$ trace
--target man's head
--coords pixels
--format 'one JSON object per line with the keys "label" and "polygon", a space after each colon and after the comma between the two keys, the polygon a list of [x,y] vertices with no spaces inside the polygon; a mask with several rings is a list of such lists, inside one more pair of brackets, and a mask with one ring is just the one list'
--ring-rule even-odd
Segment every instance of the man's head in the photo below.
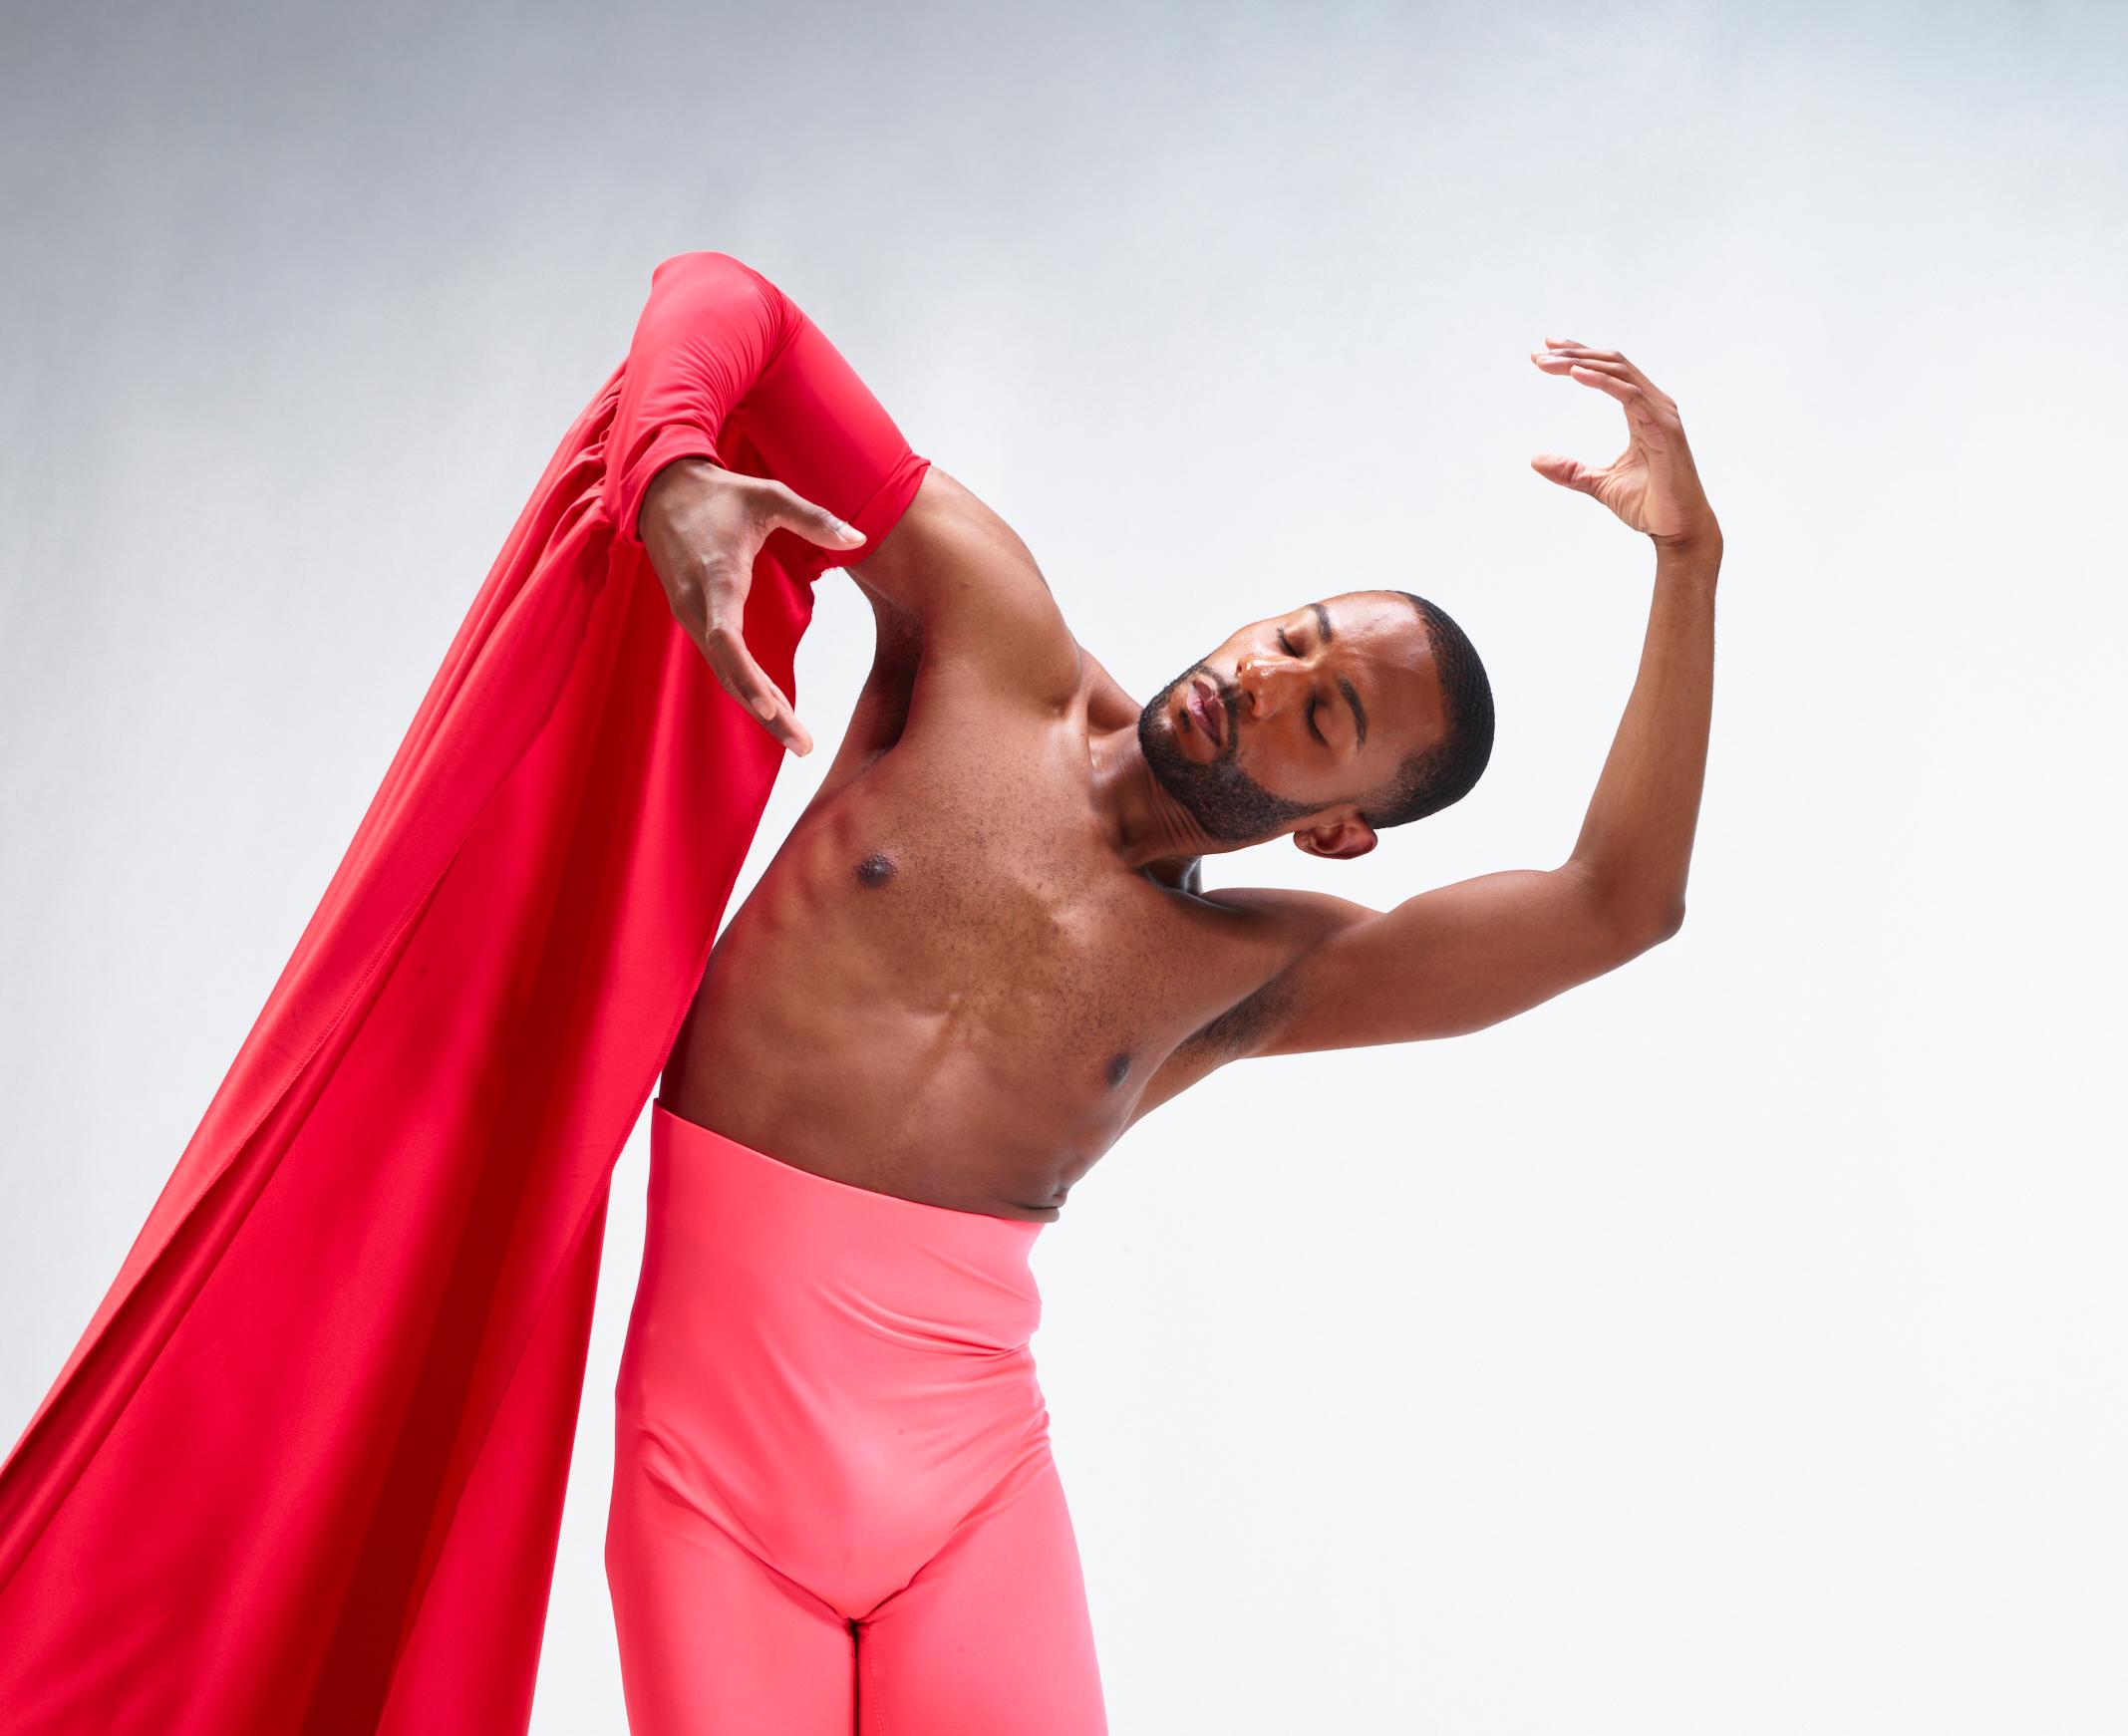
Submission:
{"label": "man's head", "polygon": [[1494,726],[1492,696],[1481,661],[1455,621],[1422,597],[1392,590],[1350,592],[1244,627],[1156,694],[1139,715],[1137,736],[1153,776],[1218,846],[1237,848],[1288,832],[1311,854],[1355,857],[1372,847],[1379,829],[1424,817],[1458,800],[1475,785],[1490,756]]}

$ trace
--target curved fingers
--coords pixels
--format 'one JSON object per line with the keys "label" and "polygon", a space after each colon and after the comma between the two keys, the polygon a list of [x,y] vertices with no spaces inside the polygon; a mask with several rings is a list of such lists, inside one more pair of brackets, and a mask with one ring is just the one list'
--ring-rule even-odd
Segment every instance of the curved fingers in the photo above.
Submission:
{"label": "curved fingers", "polygon": [[[1653,402],[1673,411],[1674,407],[1628,364],[1598,360],[1584,360],[1571,354],[1550,355],[1534,353],[1532,359],[1541,370],[1554,375],[1571,377],[1594,386],[1600,378],[1630,386]],[[1628,397],[1606,386],[1615,396]]]}
{"label": "curved fingers", "polygon": [[1574,378],[1619,400],[1637,420],[1652,421],[1653,412],[1641,387],[1622,375],[1577,362],[1570,371]]}
{"label": "curved fingers", "polygon": [[1555,352],[1571,361],[1618,372],[1671,409],[1675,410],[1674,401],[1652,382],[1645,372],[1618,352],[1594,349],[1569,341],[1550,346]]}
{"label": "curved fingers", "polygon": [[848,553],[865,541],[863,534],[826,508],[807,500],[781,481],[767,480],[762,489],[762,509],[771,528],[782,528],[818,545],[839,552]]}
{"label": "curved fingers", "polygon": [[788,749],[802,755],[810,750],[811,740],[789,701],[760,667],[746,644],[743,628],[752,557],[742,566],[737,562],[720,562],[703,576],[704,621],[693,637],[724,691],[753,714],[773,736]]}

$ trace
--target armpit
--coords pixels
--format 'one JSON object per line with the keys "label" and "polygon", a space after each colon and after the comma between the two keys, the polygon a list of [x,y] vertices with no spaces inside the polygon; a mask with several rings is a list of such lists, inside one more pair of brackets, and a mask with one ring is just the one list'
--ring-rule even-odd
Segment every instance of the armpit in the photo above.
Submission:
{"label": "armpit", "polygon": [[1194,1032],[1180,1047],[1224,1061],[1249,1054],[1280,1022],[1297,1004],[1297,990],[1288,973],[1279,974]]}

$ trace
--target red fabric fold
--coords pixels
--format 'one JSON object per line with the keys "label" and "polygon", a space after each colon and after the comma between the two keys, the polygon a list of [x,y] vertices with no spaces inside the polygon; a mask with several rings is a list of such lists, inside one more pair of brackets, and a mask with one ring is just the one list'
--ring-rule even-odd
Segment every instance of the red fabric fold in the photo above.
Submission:
{"label": "red fabric fold", "polygon": [[861,558],[901,517],[926,467],[838,352],[772,284],[724,254],[694,252],[661,264],[628,357],[569,430],[475,598],[321,903],[81,1342],[0,1473],[0,1732],[15,1736],[393,1731],[491,1736],[527,1722],[591,1317],[608,1182],[694,991],[783,751],[719,686],[671,613],[632,526],[655,465],[694,451],[786,483],[864,530],[866,548],[838,556],[777,531],[759,558],[745,626],[753,655],[787,695],[819,572]]}

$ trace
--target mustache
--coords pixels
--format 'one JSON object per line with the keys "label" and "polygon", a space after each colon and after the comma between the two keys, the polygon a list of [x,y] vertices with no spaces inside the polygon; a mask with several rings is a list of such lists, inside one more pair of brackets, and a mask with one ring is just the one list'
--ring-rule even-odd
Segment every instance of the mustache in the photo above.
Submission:
{"label": "mustache", "polygon": [[[1139,745],[1158,784],[1188,811],[1209,837],[1232,844],[1273,834],[1290,820],[1309,812],[1305,804],[1275,795],[1258,784],[1239,764],[1238,687],[1221,679],[1218,673],[1199,661],[1166,685],[1142,710],[1138,723]],[[1215,758],[1200,762],[1185,756],[1179,745],[1169,704],[1173,696],[1200,672],[1209,680],[1225,713],[1224,736]]]}

